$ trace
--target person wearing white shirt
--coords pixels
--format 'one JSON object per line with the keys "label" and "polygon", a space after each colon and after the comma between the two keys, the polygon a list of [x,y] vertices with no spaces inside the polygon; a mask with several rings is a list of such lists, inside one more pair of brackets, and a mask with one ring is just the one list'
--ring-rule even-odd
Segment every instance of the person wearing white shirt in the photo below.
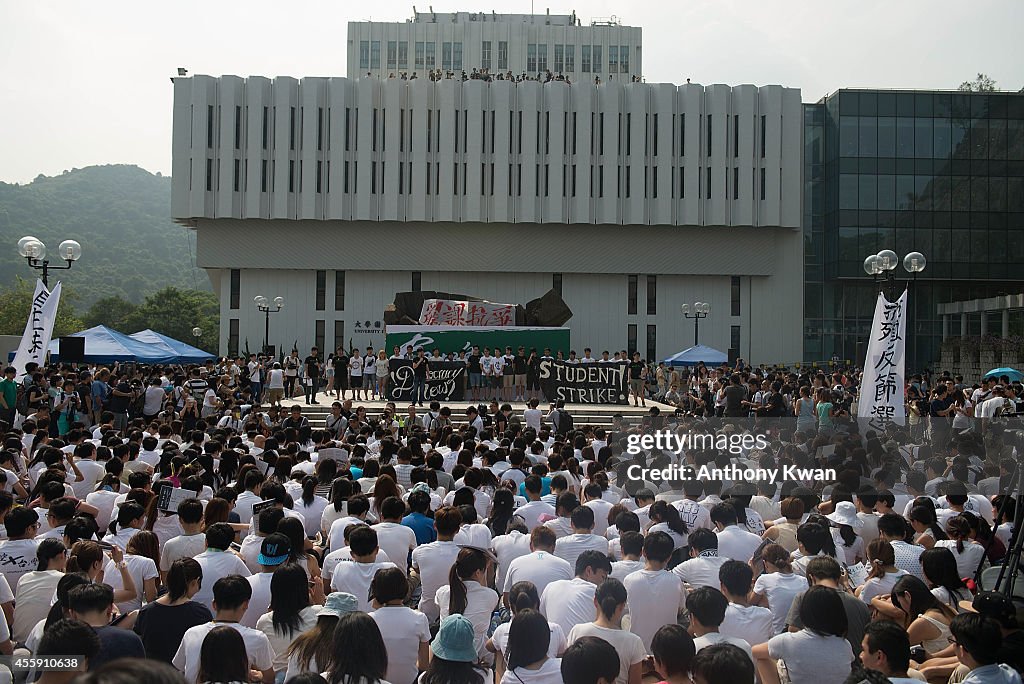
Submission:
{"label": "person wearing white shirt", "polygon": [[908,524],[903,517],[893,513],[884,515],[878,521],[879,538],[889,542],[893,548],[895,560],[895,567],[915,576],[926,582],[920,562],[920,557],[925,549],[920,546],[909,544],[904,541]]}
{"label": "person wearing white shirt", "polygon": [[759,536],[749,532],[737,524],[737,514],[732,504],[724,503],[715,506],[711,511],[711,520],[715,525],[718,536],[718,555],[725,558],[748,562],[763,541]]}
{"label": "person wearing white shirt", "polygon": [[37,568],[37,549],[39,542],[34,537],[39,524],[39,514],[35,509],[24,507],[17,507],[7,513],[4,520],[7,538],[0,542],[0,570],[10,586],[17,587],[18,579],[26,573],[33,571]]}
{"label": "person wearing white shirt", "polygon": [[388,667],[385,677],[388,682],[413,682],[416,678],[418,671],[426,669],[429,661],[429,644],[431,637],[428,620],[426,615],[403,605],[410,587],[405,575],[398,569],[383,569],[376,574],[371,585],[371,593],[375,609],[370,615],[380,629],[388,656]]}
{"label": "person wearing white shirt", "polygon": [[241,624],[247,627],[255,628],[260,617],[269,610],[271,599],[271,584],[272,576],[276,569],[288,560],[291,552],[291,541],[285,534],[275,532],[263,538],[261,544],[260,552],[257,559],[260,566],[260,571],[246,578],[251,587],[251,596],[246,610],[241,619]]}
{"label": "person wearing white shirt", "polygon": [[590,483],[583,489],[583,505],[593,510],[594,518],[593,533],[599,535],[604,535],[608,528],[608,514],[613,505],[611,502],[604,500],[601,486],[595,483]]}
{"label": "person wearing white shirt", "polygon": [[539,401],[536,399],[531,399],[529,403],[529,408],[525,409],[523,415],[523,420],[525,427],[533,429],[539,435],[542,423],[542,412],[538,409]]}
{"label": "person wearing white shirt", "polygon": [[251,596],[251,586],[243,577],[226,576],[217,580],[212,588],[212,602],[216,609],[214,620],[188,629],[182,637],[181,642],[172,660],[172,665],[183,673],[187,682],[198,684],[201,649],[206,636],[214,629],[222,625],[235,629],[242,635],[251,668],[260,671],[264,682],[274,681],[274,660],[276,655],[267,635],[258,630],[242,625],[240,621],[246,610]]}
{"label": "person wearing white shirt", "polygon": [[460,613],[473,624],[476,649],[479,657],[486,662],[492,659],[485,647],[486,634],[492,614],[499,601],[498,593],[486,586],[488,571],[494,558],[488,550],[469,547],[462,547],[449,575],[449,583],[438,588],[435,595],[435,603],[438,607],[441,620],[452,614]]}
{"label": "person wearing white shirt", "polygon": [[456,560],[460,550],[453,540],[461,525],[462,517],[457,508],[444,506],[435,513],[434,524],[437,535],[437,541],[418,546],[412,553],[412,567],[420,579],[422,590],[418,607],[432,622],[440,618],[440,610],[435,600],[438,589],[449,582],[449,573]]}
{"label": "person wearing white shirt", "polygon": [[556,513],[555,507],[541,500],[542,486],[542,479],[536,475],[530,475],[524,480],[523,488],[529,501],[515,510],[515,515],[523,519],[530,533],[541,524],[540,517],[545,516],[555,517]]}
{"label": "person wearing white shirt", "polygon": [[531,554],[531,534],[526,532],[525,527],[521,521],[513,519],[508,528],[507,534],[499,535],[490,540],[488,546],[475,545],[481,548],[489,547],[496,557],[496,567],[494,586],[501,593],[506,584],[506,577],[511,564],[515,559]]}
{"label": "person wearing white shirt", "polygon": [[722,565],[729,559],[718,555],[718,549],[719,537],[712,531],[699,528],[689,535],[689,559],[678,565],[672,571],[686,584],[693,588],[704,587],[718,588],[720,583],[719,578],[719,571]]}
{"label": "person wearing white shirt", "polygon": [[376,524],[371,527],[376,533],[379,546],[398,567],[405,575],[408,571],[408,560],[411,553],[417,546],[415,532],[409,527],[402,525],[401,521],[405,513],[405,504],[394,496],[383,501],[381,508],[381,514],[382,522]]}
{"label": "person wearing white shirt", "polygon": [[351,525],[368,524],[367,517],[369,510],[369,499],[364,495],[357,495],[350,498],[347,504],[347,515],[334,521],[328,531],[329,546],[332,551],[347,545],[344,541],[345,529]]}
{"label": "person wearing white shirt", "polygon": [[234,512],[238,513],[240,523],[249,524],[252,520],[253,515],[252,511],[253,505],[260,503],[262,499],[259,494],[262,485],[263,475],[257,471],[249,471],[246,475],[244,484],[245,489],[235,500]]}
{"label": "person wearing white shirt", "polygon": [[617,544],[620,560],[612,561],[612,570],[609,576],[622,581],[631,573],[644,569],[645,563],[642,557],[643,552],[644,538],[638,531],[626,531],[611,543]]}
{"label": "person wearing white shirt", "polygon": [[349,546],[352,556],[352,562],[339,563],[335,568],[331,577],[331,586],[333,591],[345,592],[356,596],[359,608],[362,612],[370,612],[369,589],[377,570],[396,567],[394,563],[380,561],[377,557],[379,549],[377,534],[371,527],[358,527],[352,531],[349,537]]}
{"label": "person wearing white shirt", "polygon": [[575,625],[569,632],[567,639],[570,646],[583,637],[596,637],[605,641],[614,647],[620,664],[618,673],[613,684],[640,684],[642,673],[642,664],[646,657],[646,649],[640,637],[622,628],[622,621],[627,605],[627,592],[621,583],[613,579],[608,579],[596,589],[593,606],[597,608],[595,620]]}
{"label": "person wearing white shirt", "polygon": [[187,499],[179,503],[177,513],[178,521],[182,528],[182,534],[169,539],[161,546],[160,569],[162,573],[167,573],[175,561],[182,558],[192,558],[201,553],[205,548],[205,537],[202,530],[203,504],[197,499]]}
{"label": "person wearing white shirt", "polygon": [[561,538],[556,541],[555,552],[556,556],[565,560],[574,567],[577,558],[585,551],[592,550],[608,555],[608,541],[605,537],[593,534],[594,522],[594,510],[585,506],[579,506],[572,513],[570,518],[573,534]]}
{"label": "person wearing white shirt", "polygon": [[628,575],[622,582],[627,591],[627,603],[631,622],[628,630],[640,637],[649,652],[655,632],[663,625],[677,622],[678,613],[685,607],[685,590],[679,577],[665,569],[674,550],[674,542],[668,534],[661,532],[654,532],[647,535],[643,542],[644,568]]}
{"label": "person wearing white shirt", "polygon": [[698,502],[695,498],[700,496],[700,491],[693,497],[685,493],[687,487],[694,483],[700,489],[700,482],[695,480],[689,480],[684,483],[684,490],[685,498],[671,503],[671,505],[679,511],[681,519],[685,522],[688,530],[692,531],[699,528],[710,529],[714,529],[713,523],[711,522],[709,509]]}
{"label": "person wearing white shirt", "polygon": [[83,442],[75,448],[75,464],[82,475],[82,479],[71,483],[75,497],[81,500],[86,499],[87,495],[95,489],[97,483],[105,476],[105,465],[96,461],[96,446],[90,442]]}
{"label": "person wearing white shirt", "polygon": [[588,623],[593,619],[595,608],[594,596],[597,586],[604,582],[611,570],[611,565],[606,555],[596,551],[584,551],[577,560],[574,577],[570,580],[558,580],[550,582],[541,595],[540,609],[549,621],[559,625],[565,634],[569,634],[576,625]]}
{"label": "person wearing white shirt", "polygon": [[772,635],[782,633],[786,628],[786,618],[795,596],[807,589],[807,579],[793,572],[789,553],[778,544],[766,546],[762,557],[765,567],[765,572],[759,575],[753,584],[752,597],[755,602],[765,599],[772,614]]}
{"label": "person wearing white shirt", "polygon": [[570,581],[573,577],[573,566],[563,559],[553,555],[556,542],[555,534],[548,528],[542,526],[534,529],[530,535],[530,553],[514,558],[508,565],[501,588],[506,596],[515,584],[526,581],[532,583],[537,589],[538,595],[543,595],[547,586],[556,581]]}
{"label": "person wearing white shirt", "polygon": [[720,570],[720,589],[729,602],[723,621],[718,630],[725,636],[742,639],[752,646],[768,641],[773,635],[773,614],[770,609],[750,604],[747,598],[753,582],[753,572],[748,564],[740,561],[730,560],[725,563]]}
{"label": "person wearing white shirt", "polygon": [[242,559],[228,549],[235,538],[234,529],[226,523],[216,523],[206,529],[206,550],[194,558],[203,569],[203,584],[200,590],[192,599],[216,612],[213,606],[213,587],[219,579],[233,575],[241,575],[244,579],[252,574]]}
{"label": "person wearing white shirt", "polygon": [[728,599],[717,589],[703,585],[686,596],[686,608],[690,616],[690,633],[694,638],[694,645],[697,652],[711,645],[722,643],[730,643],[739,647],[754,662],[751,646],[743,639],[722,634],[719,630],[728,608]]}

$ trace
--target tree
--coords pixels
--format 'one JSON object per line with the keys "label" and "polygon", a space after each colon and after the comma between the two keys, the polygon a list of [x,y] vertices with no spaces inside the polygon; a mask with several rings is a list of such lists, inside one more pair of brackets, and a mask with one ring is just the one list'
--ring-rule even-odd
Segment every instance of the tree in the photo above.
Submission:
{"label": "tree", "polygon": [[137,309],[136,305],[117,295],[100,298],[82,315],[83,321],[86,327],[93,327],[99,325],[103,325],[124,333],[129,334],[137,331],[127,329],[126,323],[130,317]]}
{"label": "tree", "polygon": [[[184,290],[169,286],[147,296],[143,303],[126,317],[124,326],[132,332],[150,329],[213,353],[217,353],[219,334],[219,302],[212,292]],[[197,341],[192,332],[193,327],[201,328],[202,334]]]}
{"label": "tree", "polygon": [[[0,334],[22,336],[28,318],[34,293],[34,283],[17,276],[15,284],[11,288],[0,289]],[[53,335],[57,337],[80,331],[85,327],[75,313],[74,306],[76,295],[71,288],[62,287],[61,299],[58,306]]]}
{"label": "tree", "polygon": [[974,80],[962,82],[957,90],[964,92],[991,92],[996,90],[996,81],[984,73],[979,72]]}

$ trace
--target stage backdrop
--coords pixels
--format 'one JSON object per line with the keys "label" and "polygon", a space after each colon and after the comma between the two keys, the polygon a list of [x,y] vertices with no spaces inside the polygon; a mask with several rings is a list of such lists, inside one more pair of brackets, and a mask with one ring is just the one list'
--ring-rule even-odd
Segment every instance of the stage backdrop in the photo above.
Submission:
{"label": "stage backdrop", "polygon": [[[425,392],[425,401],[436,400],[440,401],[451,400],[457,401],[462,400],[466,374],[465,364],[460,362],[444,362],[430,361]],[[411,402],[413,398],[414,376],[412,361],[403,359],[389,359],[389,389],[390,399],[396,402]]]}
{"label": "stage backdrop", "polygon": [[628,364],[622,363],[567,364],[563,361],[553,360],[542,360],[540,366],[540,378],[541,388],[546,397],[552,401],[561,399],[569,403],[608,404],[628,404]]}

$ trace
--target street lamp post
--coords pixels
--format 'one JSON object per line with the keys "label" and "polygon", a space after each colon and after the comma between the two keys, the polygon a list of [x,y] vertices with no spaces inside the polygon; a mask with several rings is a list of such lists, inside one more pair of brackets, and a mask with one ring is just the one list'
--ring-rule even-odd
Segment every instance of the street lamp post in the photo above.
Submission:
{"label": "street lamp post", "polygon": [[693,304],[682,304],[681,309],[685,319],[694,319],[694,346],[698,346],[699,334],[699,320],[709,316],[711,309],[711,304],[704,302],[696,302]]}
{"label": "street lamp post", "polygon": [[199,345],[199,341],[201,337],[203,332],[201,328],[197,327],[193,327],[191,331],[196,341],[197,346]]}
{"label": "street lamp post", "polygon": [[[897,254],[891,250],[884,250],[875,255],[869,256],[864,260],[864,271],[871,276],[882,292],[888,283],[891,287],[895,284],[896,276],[895,272],[899,261]],[[903,260],[903,267],[912,277],[911,288],[916,299],[916,285],[917,275],[925,270],[926,260],[923,254],[915,251],[907,254]],[[916,358],[913,333],[916,322],[914,314],[914,305],[910,306],[907,338],[907,345],[910,349],[908,367],[916,368]]]}
{"label": "street lamp post", "polygon": [[48,288],[48,270],[67,270],[71,268],[74,262],[80,258],[82,253],[81,246],[76,240],[64,240],[58,247],[58,257],[67,262],[66,266],[52,266],[46,256],[46,247],[41,241],[32,236],[25,236],[18,241],[18,254],[25,258],[29,266],[40,271],[43,284]]}
{"label": "street lamp post", "polygon": [[257,295],[254,299],[254,303],[259,311],[265,313],[265,332],[263,349],[266,354],[269,347],[269,326],[270,314],[280,312],[284,304],[284,298],[279,296],[274,298],[272,307],[267,298],[261,295]]}

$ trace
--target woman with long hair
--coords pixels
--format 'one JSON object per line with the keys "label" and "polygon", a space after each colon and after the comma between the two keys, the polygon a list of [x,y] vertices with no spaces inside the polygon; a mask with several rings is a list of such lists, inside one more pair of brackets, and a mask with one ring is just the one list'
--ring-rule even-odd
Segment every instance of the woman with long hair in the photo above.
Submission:
{"label": "woman with long hair", "polygon": [[501,684],[559,684],[563,681],[560,668],[562,662],[557,658],[550,658],[549,653],[550,635],[546,618],[538,610],[524,609],[517,613],[511,622],[508,639],[508,668],[500,680]]}
{"label": "woman with long hair", "polygon": [[965,515],[958,515],[946,521],[946,531],[949,538],[935,542],[935,548],[948,548],[953,554],[956,560],[959,577],[974,577],[979,566],[986,562],[985,547],[973,539],[971,525]]}
{"label": "woman with long hair", "polygon": [[220,625],[212,629],[205,637],[202,643],[197,681],[201,684],[237,684],[249,681],[249,659],[244,641],[239,631],[228,625]]}
{"label": "woman with long hair", "polygon": [[656,501],[649,507],[649,515],[652,525],[647,529],[647,534],[655,532],[664,532],[672,538],[674,543],[674,549],[681,549],[687,545],[688,535],[688,528],[685,521],[681,517],[678,509],[664,501]]}
{"label": "woman with long hair", "polygon": [[627,593],[625,587],[617,579],[608,578],[596,588],[594,601],[597,611],[596,618],[593,622],[578,624],[572,628],[567,638],[569,646],[581,638],[590,636],[603,639],[614,646],[618,654],[620,666],[619,675],[615,680],[615,684],[640,684],[642,675],[642,664],[646,657],[646,649],[641,638],[622,629],[621,623],[626,609]]}
{"label": "woman with long hair", "polygon": [[285,654],[287,658],[287,668],[284,681],[289,681],[301,672],[319,673],[328,670],[333,656],[335,628],[342,613],[338,608],[344,598],[349,600],[354,611],[356,605],[355,596],[336,591],[328,596],[323,607],[318,610],[315,625],[295,637]]}
{"label": "woman with long hair", "polygon": [[202,566],[192,558],[183,558],[173,562],[166,576],[166,593],[141,608],[135,619],[134,630],[142,639],[147,657],[171,663],[184,634],[191,627],[209,622],[213,617],[211,612],[205,605],[191,600],[202,586]]}
{"label": "woman with long hair", "polygon": [[333,651],[330,666],[330,674],[327,678],[329,684],[377,684],[385,681],[388,664],[388,655],[381,632],[375,621],[366,613],[352,612],[341,616],[335,629]]}
{"label": "woman with long hair", "polygon": [[930,550],[937,542],[949,539],[937,522],[936,512],[933,506],[921,505],[914,505],[911,510],[908,519],[915,533],[914,544]]}
{"label": "woman with long hair", "polygon": [[109,533],[102,539],[106,543],[117,546],[123,549],[127,547],[128,541],[143,528],[145,520],[145,510],[143,506],[133,501],[127,501],[119,507],[116,520],[112,521],[109,526]]}
{"label": "woman with long hair", "polygon": [[491,615],[499,600],[498,594],[487,586],[487,579],[493,556],[482,550],[471,547],[462,547],[449,573],[449,583],[439,588],[435,595],[435,601],[440,610],[440,618],[455,614],[461,614],[471,621],[474,627],[479,655],[487,661],[491,658],[484,648],[484,638],[490,623]]}
{"label": "woman with long hair", "polygon": [[477,667],[478,655],[474,625],[462,614],[452,614],[442,619],[437,636],[431,643],[430,648],[432,657],[426,671],[417,679],[417,684],[483,684],[489,673]]}
{"label": "woman with long hair", "polygon": [[[133,579],[137,592],[132,599],[117,603],[118,609],[121,613],[129,613],[140,608],[144,600],[149,603],[157,598],[159,578],[160,546],[157,536],[153,532],[142,530],[134,534],[129,540],[125,549],[124,561],[128,566],[128,570]],[[108,580],[112,587],[118,589],[117,583]]]}
{"label": "woman with long hair", "polygon": [[958,602],[971,600],[972,594],[958,571],[957,560],[952,551],[945,548],[933,548],[923,552],[920,557],[923,573],[933,595],[943,604],[961,613]]}
{"label": "woman with long hair", "polygon": [[398,498],[402,498],[402,492],[392,476],[387,474],[381,474],[375,481],[371,497],[371,508],[370,515],[376,520],[381,520],[380,508],[384,500],[393,496]]}
{"label": "woman with long hair", "polygon": [[301,482],[301,496],[294,500],[294,510],[303,516],[305,533],[308,538],[315,538],[319,531],[323,514],[329,503],[327,499],[316,493],[318,482],[317,477],[306,475]]}
{"label": "woman with long hair", "polygon": [[868,545],[866,553],[869,570],[866,582],[855,590],[855,595],[867,604],[871,605],[874,597],[887,595],[899,579],[908,573],[896,567],[895,562],[895,554],[891,544],[885,540],[880,538],[873,540]]}
{"label": "woman with long hair", "polygon": [[338,462],[332,458],[323,458],[317,461],[315,468],[316,484],[314,494],[330,501],[333,480],[338,476]]}
{"label": "woman with long hair", "polygon": [[288,663],[288,652],[293,642],[300,634],[313,627],[316,622],[320,605],[310,605],[310,585],[304,568],[295,563],[284,563],[273,572],[270,584],[271,598],[268,612],[259,617],[256,623],[256,628],[266,634],[276,654],[273,664],[274,670],[280,675],[286,671]]}
{"label": "woman with long hair", "polygon": [[[892,606],[899,608],[901,612],[900,622],[905,626],[912,646],[920,644],[928,654],[933,654],[948,647],[949,624],[958,612],[942,603],[931,592],[923,581],[912,575],[905,575],[897,581],[888,598]],[[884,597],[877,597],[873,603],[880,603]]]}
{"label": "woman with long hair", "polygon": [[72,545],[66,566],[66,572],[71,573],[80,572],[85,573],[91,582],[105,582],[109,584],[114,581],[114,573],[119,573],[122,587],[114,590],[114,602],[129,601],[136,596],[137,590],[132,576],[124,559],[123,551],[119,547],[115,546],[110,549],[110,559],[106,557],[98,543],[91,541],[78,541]]}
{"label": "woman with long hair", "polygon": [[[514,616],[526,610],[539,611],[540,599],[535,585],[528,581],[522,581],[514,584],[508,592],[508,602]],[[485,648],[489,651],[496,654],[496,679],[500,682],[507,668],[510,639],[509,635],[510,623],[506,622],[501,624],[496,627],[491,637],[485,644]],[[559,624],[552,622],[548,622],[549,640],[547,655],[551,658],[556,658],[561,656],[567,646],[566,635]]]}
{"label": "woman with long hair", "polygon": [[330,494],[328,498],[329,503],[324,510],[320,522],[321,533],[326,537],[335,521],[347,515],[347,500],[353,493],[353,481],[345,477],[338,477],[331,482]]}
{"label": "woman with long hair", "polygon": [[306,546],[308,542],[303,522],[299,519],[294,517],[284,517],[278,524],[277,531],[287,536],[291,543],[290,557],[288,562],[297,563],[304,568],[309,579],[319,581],[321,574],[320,566],[316,558],[306,550]]}
{"label": "woman with long hair", "polygon": [[404,572],[396,567],[378,569],[371,583],[369,594],[375,609],[369,616],[377,623],[383,636],[388,656],[388,664],[386,678],[389,682],[413,682],[419,670],[425,670],[429,659],[430,630],[427,617],[422,613],[403,605],[409,593],[409,584]]}
{"label": "woman with long hair", "polygon": [[514,516],[515,502],[515,498],[513,492],[504,488],[499,488],[495,493],[491,503],[491,508],[490,515],[486,523],[491,532],[492,538],[506,534],[508,526]]}

